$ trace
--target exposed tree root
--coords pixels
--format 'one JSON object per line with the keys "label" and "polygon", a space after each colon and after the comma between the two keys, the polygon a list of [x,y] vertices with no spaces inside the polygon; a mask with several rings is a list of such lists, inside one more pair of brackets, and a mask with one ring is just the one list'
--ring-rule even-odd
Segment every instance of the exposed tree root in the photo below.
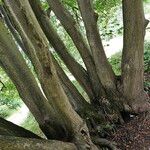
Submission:
{"label": "exposed tree root", "polygon": [[94,144],[98,145],[102,148],[105,147],[109,149],[110,150],[118,150],[116,146],[116,143],[109,141],[107,139],[95,137],[92,137],[92,140]]}

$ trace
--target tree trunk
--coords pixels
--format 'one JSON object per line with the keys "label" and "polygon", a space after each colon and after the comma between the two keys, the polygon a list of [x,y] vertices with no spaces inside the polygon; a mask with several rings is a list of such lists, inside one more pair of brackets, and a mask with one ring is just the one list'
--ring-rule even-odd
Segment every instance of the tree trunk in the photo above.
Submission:
{"label": "tree trunk", "polygon": [[53,47],[57,53],[64,62],[70,71],[74,76],[76,79],[87,93],[90,98],[90,99],[94,99],[95,96],[94,95],[91,84],[89,82],[89,77],[87,72],[81,65],[76,62],[74,58],[70,55],[66,47],[55,30],[51,24],[47,15],[42,9],[40,2],[36,0],[30,0],[30,3],[35,14],[46,36],[50,43]]}
{"label": "tree trunk", "polygon": [[[0,55],[0,64],[1,66],[8,75],[15,85],[18,91],[20,96],[31,112],[33,114],[42,130],[42,132],[45,127],[48,131],[43,131],[52,138],[61,137],[60,135],[65,132],[61,132],[62,128],[60,124],[60,119],[58,119],[58,121],[56,116],[59,115],[54,110],[49,104],[47,100],[44,96],[39,87],[33,75],[27,66],[24,59],[15,44],[12,37],[8,31],[1,18],[0,21]],[[56,132],[60,131],[60,132],[59,136]]]}
{"label": "tree trunk", "polygon": [[75,21],[68,10],[65,8],[59,0],[47,0],[51,8],[54,12],[65,29],[70,36],[80,54],[82,58],[88,72],[89,76],[89,80],[91,81],[91,85],[93,88],[95,96],[94,100],[93,98],[94,104],[99,98],[100,100],[100,96],[103,96],[104,91],[102,87],[102,85],[98,77],[95,65],[89,48],[88,45],[80,32],[77,25]]}
{"label": "tree trunk", "polygon": [[[97,17],[91,0],[78,0],[79,11],[81,12],[86,32],[86,37],[83,36],[70,12],[63,4],[60,0],[46,0],[54,13],[71,38],[77,50],[78,50],[85,65],[85,69],[69,54],[68,49],[57,32],[54,29],[50,20],[42,7],[40,0],[2,0],[3,5],[0,9],[0,65],[14,83],[18,91],[20,96],[36,119],[41,129],[48,139],[61,140],[55,141],[32,139],[27,139],[29,136],[37,138],[34,134],[30,133],[24,129],[20,128],[9,123],[2,119],[0,123],[0,148],[12,150],[15,149],[46,149],[92,150],[96,150],[100,149],[102,145],[111,149],[116,149],[110,142],[105,139],[100,139],[105,124],[118,123],[118,119],[122,119],[121,112],[138,112],[150,110],[150,105],[144,92],[143,85],[143,58],[145,29],[147,22],[144,16],[142,0],[122,0],[123,7],[124,41],[122,59],[122,72],[120,78],[115,75],[106,57],[97,25]],[[64,62],[70,71],[90,98],[90,102],[87,102],[85,98],[81,95],[77,89],[69,79],[59,64],[52,55],[49,44],[51,44],[59,56]],[[33,72],[27,65],[23,56],[25,53],[32,64],[34,68]],[[26,138],[18,138],[13,136],[28,137]],[[84,39],[87,38],[87,43]],[[18,130],[15,133],[14,129]]]}
{"label": "tree trunk", "polygon": [[[46,97],[47,98],[49,103],[54,110],[54,112],[58,113],[60,121],[61,126],[63,122],[63,128],[60,129],[65,129],[60,133],[64,132],[65,133],[60,135],[60,136],[63,140],[72,141],[81,149],[86,149],[90,148],[93,149],[97,149],[95,145],[92,142],[90,138],[88,129],[86,125],[79,115],[74,111],[61,85],[58,77],[56,71],[55,67],[53,63],[52,58],[49,52],[47,39],[46,38],[37,21],[28,1],[20,0],[14,0],[16,1],[10,0],[5,0],[5,4],[6,4],[13,17],[17,19],[21,26],[23,31],[25,32],[28,38],[29,38],[33,45],[35,50],[35,53],[40,63],[42,69],[40,73],[41,74],[37,74],[42,87]],[[23,14],[22,18],[21,19],[22,12]],[[50,117],[48,116],[44,116],[44,118],[46,117]],[[18,85],[17,81],[16,84]],[[6,34],[5,37],[7,37]],[[19,86],[21,85],[20,83]]]}
{"label": "tree trunk", "polygon": [[115,76],[113,71],[106,57],[102,43],[99,33],[97,25],[97,20],[95,15],[96,15],[94,11],[92,5],[93,7],[93,1],[89,0],[83,1],[85,0],[78,0],[78,3],[81,13],[85,26],[87,37],[90,47],[92,51],[92,54],[100,80],[101,81],[103,86],[110,91],[111,90],[116,90],[115,80]]}
{"label": "tree trunk", "polygon": [[43,140],[35,139],[21,138],[9,136],[1,136],[0,134],[0,149],[3,150],[32,150],[30,149],[35,150],[41,149],[44,150],[61,150],[59,149],[64,150],[77,150],[76,146],[74,144],[70,143],[66,143],[58,141],[50,140]]}
{"label": "tree trunk", "polygon": [[146,101],[148,98],[145,93],[143,84],[144,78],[144,64],[143,60],[144,48],[145,25],[145,20],[143,8],[143,1],[141,0],[123,0],[123,8],[124,38],[123,52],[122,61],[122,74],[123,94],[128,104],[131,108],[131,111],[138,112],[147,110],[150,106]]}
{"label": "tree trunk", "polygon": [[30,131],[27,130],[14,124],[10,122],[5,120],[6,119],[0,118],[0,135],[11,136],[21,137],[32,138],[40,139],[42,138],[38,136]]}

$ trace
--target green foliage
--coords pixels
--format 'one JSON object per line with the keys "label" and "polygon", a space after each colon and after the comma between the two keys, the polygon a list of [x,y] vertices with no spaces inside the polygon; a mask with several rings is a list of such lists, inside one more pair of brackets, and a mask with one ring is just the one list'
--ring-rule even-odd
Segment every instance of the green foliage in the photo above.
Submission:
{"label": "green foliage", "polygon": [[50,7],[49,6],[46,0],[40,0],[41,3],[44,10],[46,10]]}
{"label": "green foliage", "polygon": [[117,35],[122,35],[123,31],[123,23],[122,18],[121,7],[119,6],[117,6],[112,8],[105,14],[106,13],[101,14],[98,21],[100,33],[101,33],[101,38],[104,40],[111,40],[109,39],[119,36]]}
{"label": "green foliage", "polygon": [[118,6],[120,4],[121,0],[95,0],[94,3],[95,8],[97,12],[101,14],[101,13],[105,13],[106,14],[114,7]]}
{"label": "green foliage", "polygon": [[146,42],[145,45],[144,60],[144,65],[145,63],[144,69],[145,73],[144,84],[144,88],[146,92],[150,95],[150,43],[148,42]]}
{"label": "green foliage", "polygon": [[[93,2],[94,6],[94,10],[95,9],[97,13],[106,13],[112,8],[118,5],[119,3],[120,5],[121,0],[94,0]],[[70,8],[78,10],[76,9],[78,9],[77,2],[76,0],[62,0],[62,1],[65,5],[70,7]]]}
{"label": "green foliage", "polygon": [[5,118],[9,116],[13,113],[15,112],[15,110],[10,108],[6,105],[1,105],[0,108],[0,117]]}
{"label": "green foliage", "polygon": [[75,0],[62,0],[63,3],[68,6],[74,9],[75,8],[77,8],[77,1]]}
{"label": "green foliage", "polygon": [[[121,57],[122,53],[120,52],[116,53],[115,55],[111,56],[111,58],[109,60],[110,64],[111,64],[114,71],[116,75],[120,75],[121,73]],[[145,42],[144,58],[144,70],[146,73],[150,73],[150,42]]]}
{"label": "green foliage", "polygon": [[150,0],[142,0],[146,3],[150,3]]}
{"label": "green foliage", "polygon": [[144,83],[144,88],[147,93],[149,93],[150,96],[150,81],[145,80]]}
{"label": "green foliage", "polygon": [[110,58],[109,61],[112,66],[113,69],[116,75],[120,75],[121,73],[121,54],[122,56],[121,52],[119,52],[117,53]]}
{"label": "green foliage", "polygon": [[145,45],[144,57],[144,61],[145,67],[144,68],[145,72],[146,72],[150,73],[150,43],[146,42]]}
{"label": "green foliage", "polygon": [[0,90],[1,88],[0,95],[0,116],[2,117],[6,117],[10,115],[10,113],[11,113],[20,106],[21,102],[20,98],[19,97],[18,93],[14,85],[2,69],[0,67],[0,79],[2,83],[0,83]]}

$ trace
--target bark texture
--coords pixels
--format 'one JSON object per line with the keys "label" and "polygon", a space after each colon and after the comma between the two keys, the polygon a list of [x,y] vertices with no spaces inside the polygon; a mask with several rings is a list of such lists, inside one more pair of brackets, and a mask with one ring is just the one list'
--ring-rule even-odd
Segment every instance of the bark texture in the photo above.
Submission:
{"label": "bark texture", "polygon": [[131,107],[132,110],[137,112],[142,111],[146,111],[144,110],[149,109],[149,104],[145,102],[147,98],[143,88],[144,88],[143,84],[144,76],[144,64],[143,60],[144,48],[145,25],[145,20],[143,8],[143,1],[141,0],[132,0],[134,1],[127,0],[123,0],[123,12],[124,32],[124,43],[123,47],[122,66],[122,74],[123,90],[123,94],[126,99],[127,99],[128,103]]}
{"label": "bark texture", "polygon": [[70,71],[75,77],[79,83],[81,83],[82,86],[85,90],[88,93],[89,97],[94,97],[92,89],[91,89],[92,87],[89,82],[88,79],[88,75],[85,69],[75,61],[75,60],[69,53],[66,47],[55,30],[54,29],[52,25],[49,20],[48,16],[47,15],[42,9],[41,5],[39,1],[31,0],[30,1],[30,3],[37,18],[46,36],[50,43],[53,47],[57,53],[64,62]]}
{"label": "bark texture", "polygon": [[[37,71],[38,78],[40,82],[45,95],[50,105],[54,110],[53,115],[55,111],[56,112],[59,113],[59,117],[56,118],[59,119],[58,125],[62,126],[59,128],[60,132],[58,137],[56,138],[59,138],[63,140],[72,141],[76,143],[78,147],[82,149],[86,149],[90,148],[93,149],[97,149],[95,145],[92,142],[90,138],[88,129],[86,125],[82,119],[80,117],[73,109],[61,85],[58,77],[56,71],[55,67],[53,63],[52,58],[49,52],[47,39],[42,30],[32,10],[28,1],[19,0],[15,1],[13,1],[5,0],[5,3],[11,14],[18,22],[22,28],[22,29],[26,34],[27,38],[29,38],[32,43],[35,50],[35,53],[40,63],[42,69],[40,73],[38,72]],[[14,84],[20,85],[17,80]],[[47,137],[50,138],[54,135],[52,135],[49,132],[50,136]],[[54,123],[49,121],[49,119],[46,121],[49,123]],[[44,131],[46,134],[46,129],[44,126]],[[43,118],[47,117],[51,117],[49,116],[43,116]],[[16,55],[16,53],[19,55],[19,51],[14,54]],[[19,60],[22,57],[20,56],[19,56]],[[18,90],[20,89],[19,87]]]}
{"label": "bark texture", "polygon": [[34,138],[30,139],[24,138],[20,138],[9,136],[0,136],[0,149],[3,150],[32,150],[30,149],[35,150],[41,149],[44,150],[61,150],[59,149],[64,150],[77,150],[76,146],[74,144],[70,143],[66,143],[58,141],[46,140],[32,139]]}
{"label": "bark texture", "polygon": [[[78,8],[81,14],[86,32],[85,38],[79,29],[78,25],[68,9],[61,0],[47,0],[50,10],[52,10],[72,40],[74,45],[79,53],[85,65],[84,69],[69,52],[69,48],[65,45],[63,41],[52,25],[51,18],[43,8],[40,0],[2,0],[2,5],[0,2],[0,65],[14,83],[18,91],[20,96],[36,119],[41,129],[48,139],[61,140],[59,141],[52,141],[32,138],[40,138],[32,133],[10,123],[5,120],[0,118],[0,149],[12,150],[17,149],[42,149],[49,150],[53,149],[84,150],[98,150],[103,146],[112,149],[116,149],[112,143],[104,139],[98,138],[106,135],[106,130],[105,125],[110,125],[117,122],[122,122],[123,113],[138,113],[142,111],[146,111],[150,109],[150,105],[144,92],[143,83],[143,61],[144,43],[145,29],[148,23],[144,16],[143,5],[143,0],[123,0],[122,3],[124,31],[124,41],[122,59],[122,69],[121,76],[117,77],[113,71],[106,57],[103,46],[97,23],[97,15],[94,9],[92,0],[77,0]],[[51,46],[63,61],[90,99],[90,102],[79,92],[55,58],[52,51],[49,50]],[[34,68],[34,72],[26,63],[24,54],[27,56]],[[20,138],[14,137],[19,136]]]}
{"label": "bark texture", "polygon": [[[12,37],[1,19],[0,22],[0,55],[0,64],[1,66],[6,72],[15,85],[18,91],[20,96],[34,116],[39,124],[42,130],[47,127],[47,131],[43,131],[48,135],[48,132],[51,136],[51,138],[55,137],[56,139],[57,135],[56,131],[61,130],[62,128],[58,123],[56,111],[50,106],[47,100],[40,89],[40,88],[33,75],[29,69],[25,61],[14,42]],[[49,125],[52,124],[52,127]],[[59,122],[60,124],[60,119]]]}
{"label": "bark texture", "polygon": [[42,138],[38,136],[30,131],[27,130],[8,121],[4,120],[6,119],[0,118],[0,135],[11,136],[22,137],[31,138],[35,138],[40,139]]}
{"label": "bark texture", "polygon": [[51,8],[54,12],[65,29],[70,36],[75,45],[79,52],[84,62],[89,75],[89,79],[91,82],[91,84],[94,89],[95,98],[99,99],[100,95],[102,96],[104,91],[103,90],[102,86],[97,74],[94,62],[92,58],[92,56],[88,45],[85,41],[85,40],[79,30],[77,25],[75,21],[68,10],[65,8],[59,0],[47,0]]}
{"label": "bark texture", "polygon": [[97,22],[96,15],[93,8],[93,1],[89,0],[83,1],[85,0],[78,0],[78,3],[80,10],[85,26],[87,37],[90,47],[92,51],[92,55],[94,59],[98,74],[99,77],[102,84],[105,88],[105,89],[109,88],[107,89],[115,90],[116,89],[115,80],[115,76],[111,67],[106,57],[102,43],[99,33],[97,25]]}

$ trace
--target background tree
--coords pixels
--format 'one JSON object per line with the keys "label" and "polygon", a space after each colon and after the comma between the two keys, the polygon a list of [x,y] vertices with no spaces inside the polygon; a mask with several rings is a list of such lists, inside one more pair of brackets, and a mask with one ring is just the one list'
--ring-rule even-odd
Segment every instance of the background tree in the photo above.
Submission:
{"label": "background tree", "polygon": [[[95,3],[90,0],[78,0],[68,4],[62,2],[58,0],[47,0],[46,6],[49,8],[45,10],[42,6],[43,2],[39,0],[3,0],[1,3],[0,33],[0,65],[8,75],[13,82],[17,89],[21,98],[34,116],[38,123],[41,129],[48,139],[52,139],[74,143],[75,145],[68,143],[60,143],[59,149],[68,146],[67,149],[99,149],[104,146],[114,149],[113,145],[108,141],[104,139],[100,139],[104,133],[103,129],[103,125],[113,122],[123,122],[123,112],[132,113],[138,113],[149,110],[150,106],[147,95],[144,91],[143,82],[143,61],[144,43],[145,29],[148,23],[144,16],[143,5],[143,0],[123,0],[122,2],[124,33],[124,42],[122,58],[121,76],[116,75],[106,57],[101,38],[97,24],[98,16],[94,9]],[[69,52],[68,48],[61,38],[59,34],[54,28],[51,22],[51,12],[53,12],[69,36],[76,49],[79,53],[84,65],[79,64]],[[53,49],[64,63],[86,93],[88,95],[89,101],[81,94],[67,76],[61,66],[57,61],[53,54]],[[37,149],[36,144],[38,141],[44,145],[48,145],[44,149],[48,149],[49,144],[51,145],[50,141],[38,140],[31,140],[19,138],[17,145],[10,145],[14,148],[21,148],[28,143],[29,149]],[[24,52],[34,67],[35,75],[28,66],[23,56]],[[13,137],[2,136],[1,144],[4,149],[9,139],[17,139]],[[75,9],[77,13],[77,20],[68,7],[68,5]],[[2,130],[12,130],[17,129],[8,124],[7,128],[3,126]],[[30,137],[31,135],[22,136],[23,132],[19,133],[15,133],[10,135],[24,137]],[[84,23],[85,35],[79,27],[81,23]],[[80,17],[81,21],[78,21],[78,16]],[[34,134],[32,137],[36,138]]]}

